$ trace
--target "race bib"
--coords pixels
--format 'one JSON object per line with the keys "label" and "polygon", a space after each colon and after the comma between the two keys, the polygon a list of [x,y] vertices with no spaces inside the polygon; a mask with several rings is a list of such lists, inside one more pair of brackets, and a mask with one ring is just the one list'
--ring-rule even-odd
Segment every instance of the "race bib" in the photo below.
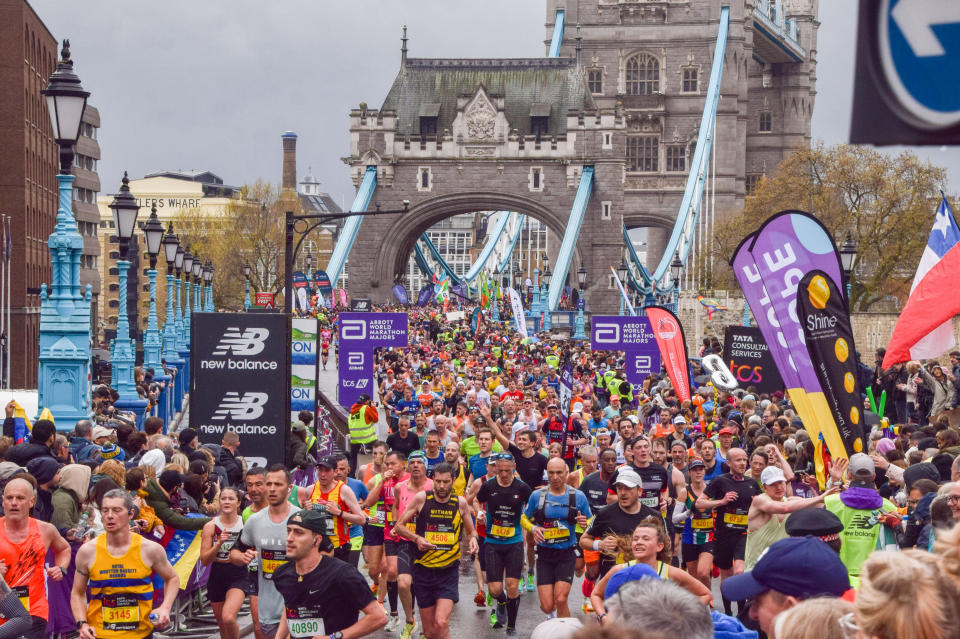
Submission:
{"label": "race bib", "polygon": [[545,541],[549,543],[557,543],[569,540],[570,532],[568,528],[558,521],[545,522],[545,523],[542,527]]}
{"label": "race bib", "polygon": [[713,522],[712,518],[706,519],[697,519],[695,518],[691,520],[691,527],[694,529],[713,529]]}
{"label": "race bib", "polygon": [[455,545],[457,540],[453,525],[440,523],[434,524],[427,523],[424,537],[428,542],[436,546],[438,549],[449,550]]}
{"label": "race bib", "polygon": [[746,514],[725,513],[724,518],[724,523],[731,525],[742,526],[747,525],[748,521],[748,515]]}
{"label": "race bib", "polygon": [[659,496],[654,496],[650,497],[644,497],[639,500],[644,505],[653,509],[659,509],[660,505],[660,500]]}
{"label": "race bib", "polygon": [[[217,560],[228,560],[230,551],[235,544],[240,535],[240,532],[230,533],[230,539],[222,544],[219,549],[216,556]],[[217,532],[217,536],[221,533]]]}
{"label": "race bib", "polygon": [[394,522],[394,518],[392,508],[385,510],[386,520],[387,522],[391,524]]}
{"label": "race bib", "polygon": [[385,521],[385,516],[386,512],[383,508],[378,508],[375,512],[373,517],[371,518],[370,523],[372,525],[379,526],[383,526]]}
{"label": "race bib", "polygon": [[301,607],[296,609],[286,608],[287,625],[292,637],[301,638],[309,638],[326,634],[323,620],[318,609],[313,607]]}
{"label": "race bib", "polygon": [[281,566],[287,562],[285,550],[271,550],[263,549],[261,552],[261,570],[267,580],[273,580],[273,573]]}
{"label": "race bib", "polygon": [[135,596],[127,594],[116,594],[112,595],[104,595],[102,599],[102,606],[101,611],[104,630],[117,631],[129,631],[136,630],[140,624],[140,612],[139,601]]}
{"label": "race bib", "polygon": [[30,612],[30,607],[29,590],[28,586],[19,586],[11,588],[15,595],[20,601],[26,610]]}
{"label": "race bib", "polygon": [[490,527],[488,531],[489,536],[505,538],[509,538],[515,535],[516,528],[513,526],[506,526],[495,524]]}

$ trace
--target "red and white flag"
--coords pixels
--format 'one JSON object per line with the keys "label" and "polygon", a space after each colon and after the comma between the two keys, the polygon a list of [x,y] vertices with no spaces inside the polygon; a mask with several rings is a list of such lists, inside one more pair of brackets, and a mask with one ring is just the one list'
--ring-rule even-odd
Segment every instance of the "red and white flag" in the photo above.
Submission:
{"label": "red and white flag", "polygon": [[956,295],[956,283],[960,275],[960,232],[948,202],[943,196],[932,228],[912,285],[910,296],[896,324],[882,364],[883,368],[912,359],[925,359],[936,358],[955,347],[952,320],[953,316],[960,313],[960,295]]}

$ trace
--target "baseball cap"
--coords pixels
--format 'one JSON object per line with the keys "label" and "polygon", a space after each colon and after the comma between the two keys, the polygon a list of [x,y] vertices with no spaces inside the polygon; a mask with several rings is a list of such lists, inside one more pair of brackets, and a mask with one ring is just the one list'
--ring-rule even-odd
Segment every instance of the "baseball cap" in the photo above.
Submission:
{"label": "baseball cap", "polygon": [[791,514],[787,519],[785,527],[787,534],[792,537],[803,537],[811,535],[825,541],[831,541],[839,538],[839,534],[844,528],[842,521],[833,513],[823,508],[805,508]]}
{"label": "baseball cap", "polygon": [[427,464],[427,455],[422,451],[418,450],[413,452],[409,455],[407,459],[408,463],[412,461],[419,461],[425,465]]}
{"label": "baseball cap", "polygon": [[611,431],[609,429],[605,428],[601,428],[597,430],[596,435],[598,437],[604,435],[611,435]]}
{"label": "baseball cap", "polygon": [[639,423],[639,418],[638,416],[634,414],[630,414],[629,416],[628,414],[628,419],[635,425]]}
{"label": "baseball cap", "polygon": [[621,484],[630,487],[637,487],[642,486],[642,479],[636,472],[628,468],[623,468],[618,471],[614,485]]}
{"label": "baseball cap", "polygon": [[677,416],[673,418],[672,423],[675,424],[686,424],[686,419],[681,415],[677,415]]}
{"label": "baseball cap", "polygon": [[549,409],[558,409],[558,405],[554,403],[547,405],[548,410]]}
{"label": "baseball cap", "polygon": [[848,472],[851,476],[858,479],[862,479],[871,480],[875,475],[876,469],[873,461],[866,453],[856,453],[849,458]]}
{"label": "baseball cap", "polygon": [[319,534],[325,534],[328,529],[328,517],[325,511],[310,509],[296,511],[288,518],[287,523],[298,526]]}
{"label": "baseball cap", "polygon": [[582,412],[583,410],[583,405],[581,402],[577,402],[573,404],[571,411],[577,413]]}
{"label": "baseball cap", "polygon": [[97,439],[104,437],[109,437],[114,433],[113,429],[108,428],[101,426],[97,426],[93,428],[91,437],[94,441]]}
{"label": "baseball cap", "polygon": [[743,419],[743,414],[737,411],[733,411],[727,416],[726,421],[732,421],[736,422],[740,425],[742,425]]}
{"label": "baseball cap", "polygon": [[766,487],[778,482],[785,482],[786,480],[783,472],[781,468],[777,466],[768,466],[761,472],[761,483]]}
{"label": "baseball cap", "polygon": [[705,469],[705,463],[700,459],[693,459],[688,463],[687,469],[690,470],[697,468],[701,468]]}
{"label": "baseball cap", "polygon": [[604,593],[604,598],[606,599],[614,595],[627,582],[648,578],[660,579],[658,573],[650,566],[646,564],[635,564],[613,574],[610,578],[606,586]]}
{"label": "baseball cap", "polygon": [[802,600],[820,596],[841,597],[850,587],[847,570],[837,553],[823,542],[812,536],[800,537],[790,537],[775,542],[761,556],[752,570],[726,579],[721,585],[721,591],[724,597],[730,600],[744,600],[758,595],[768,590],[773,590]]}
{"label": "baseball cap", "polygon": [[337,458],[332,455],[327,455],[322,457],[318,460],[317,465],[331,469],[335,469],[337,465]]}
{"label": "baseball cap", "polygon": [[731,435],[731,437],[734,433],[733,429],[732,429],[728,427],[724,427],[719,430],[718,435]]}

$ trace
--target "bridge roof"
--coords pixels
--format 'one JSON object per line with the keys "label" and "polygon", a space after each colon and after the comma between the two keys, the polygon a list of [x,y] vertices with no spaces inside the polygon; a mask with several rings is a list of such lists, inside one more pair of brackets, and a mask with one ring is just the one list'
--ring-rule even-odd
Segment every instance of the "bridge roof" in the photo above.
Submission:
{"label": "bridge roof", "polygon": [[481,84],[490,97],[499,96],[504,98],[504,114],[512,129],[516,129],[522,134],[529,134],[531,110],[542,110],[546,104],[550,106],[548,135],[566,134],[566,117],[569,110],[592,110],[596,108],[586,84],[582,70],[573,58],[465,59],[440,59],[408,58],[390,90],[381,109],[396,111],[398,118],[398,134],[419,135],[419,119],[422,114],[432,112],[439,104],[437,131],[449,130],[457,114],[457,97],[473,96]]}

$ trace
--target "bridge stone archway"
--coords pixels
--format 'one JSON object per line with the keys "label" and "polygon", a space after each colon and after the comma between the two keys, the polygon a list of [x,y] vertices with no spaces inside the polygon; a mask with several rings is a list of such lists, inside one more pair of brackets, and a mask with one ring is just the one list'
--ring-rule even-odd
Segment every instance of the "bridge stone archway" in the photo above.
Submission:
{"label": "bridge stone archway", "polygon": [[394,277],[403,271],[414,242],[430,225],[454,214],[482,210],[507,210],[527,214],[545,223],[558,239],[550,250],[551,266],[556,264],[559,239],[563,237],[585,166],[594,167],[592,189],[568,273],[568,283],[576,285],[576,270],[582,263],[588,271],[587,304],[593,312],[616,312],[619,296],[606,274],[620,261],[623,242],[624,119],[613,111],[598,111],[586,86],[583,70],[573,58],[513,59],[408,59],[404,56],[399,74],[379,111],[362,104],[350,114],[351,154],[344,158],[358,187],[368,167],[377,167],[377,186],[370,203],[386,209],[402,208],[406,199],[411,209],[405,215],[365,217],[350,254],[348,287],[352,296],[369,296],[376,302],[389,301]]}

